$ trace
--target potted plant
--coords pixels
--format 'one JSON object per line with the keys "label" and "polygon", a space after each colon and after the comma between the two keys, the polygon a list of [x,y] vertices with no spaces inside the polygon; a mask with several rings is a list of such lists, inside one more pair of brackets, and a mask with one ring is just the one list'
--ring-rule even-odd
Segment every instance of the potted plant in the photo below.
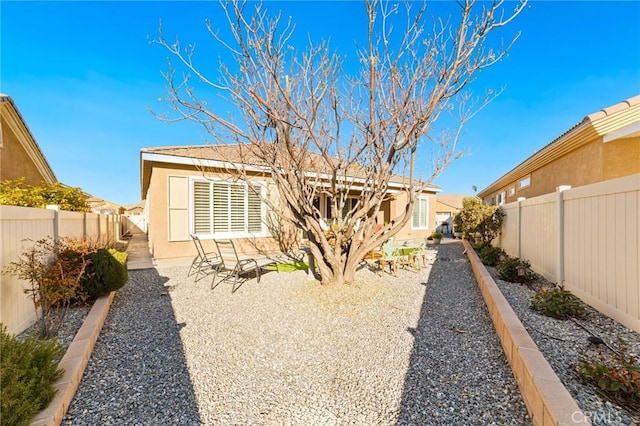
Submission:
{"label": "potted plant", "polygon": [[434,232],[431,236],[434,243],[435,244],[440,244],[443,237],[443,234],[439,232]]}
{"label": "potted plant", "polygon": [[453,223],[453,233],[455,238],[461,239],[464,235],[463,228],[462,218],[460,214],[458,214],[454,216]]}
{"label": "potted plant", "polygon": [[455,238],[461,239],[463,235],[462,229],[454,226],[453,234]]}

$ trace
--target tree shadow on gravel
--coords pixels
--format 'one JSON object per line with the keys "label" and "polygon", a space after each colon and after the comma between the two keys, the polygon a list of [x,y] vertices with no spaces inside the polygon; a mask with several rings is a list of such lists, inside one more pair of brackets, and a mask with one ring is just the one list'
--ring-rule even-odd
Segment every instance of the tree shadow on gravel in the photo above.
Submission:
{"label": "tree shadow on gravel", "polygon": [[170,296],[164,285],[168,279],[159,275],[156,269],[129,270],[129,279],[126,285],[117,293],[82,380],[62,424],[150,424],[195,425],[202,423],[187,365],[179,330],[185,325],[177,323],[172,307]]}
{"label": "tree shadow on gravel", "polygon": [[430,273],[417,327],[406,330],[414,336],[414,344],[405,378],[397,425],[490,424],[530,424],[525,407],[495,331],[461,244],[451,242],[438,246],[437,256]]}

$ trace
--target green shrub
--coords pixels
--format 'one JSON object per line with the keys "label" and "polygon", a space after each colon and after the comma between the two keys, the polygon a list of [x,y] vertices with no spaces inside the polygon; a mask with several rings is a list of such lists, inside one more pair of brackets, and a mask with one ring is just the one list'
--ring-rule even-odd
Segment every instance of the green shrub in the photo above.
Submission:
{"label": "green shrub", "polygon": [[59,205],[61,210],[70,211],[88,212],[90,209],[87,203],[87,197],[81,189],[69,187],[59,183],[43,183],[39,186],[34,186],[27,183],[25,177],[12,180],[0,181],[0,204],[26,207],[43,208],[51,204]]}
{"label": "green shrub", "polygon": [[86,273],[83,282],[83,287],[88,296],[92,298],[96,298],[108,294],[109,292],[117,290],[124,286],[128,278],[126,263],[127,255],[114,249],[100,249],[95,252],[87,255],[90,262],[86,269]]}
{"label": "green shrub", "polygon": [[578,317],[584,315],[585,311],[584,305],[578,298],[562,287],[559,286],[552,289],[542,288],[533,295],[530,300],[531,308],[541,313],[546,316],[559,319],[566,319],[570,317]]}
{"label": "green shrub", "polygon": [[482,241],[486,246],[499,235],[505,214],[498,206],[493,206],[485,204],[479,199],[475,197],[465,197],[462,202],[463,205],[461,211],[454,218],[454,226],[459,227],[465,234],[469,240],[475,233],[479,233]]}
{"label": "green shrub", "polygon": [[64,348],[55,339],[47,340],[40,340],[33,335],[28,336],[24,341],[18,341],[15,337],[8,334],[4,325],[0,325],[0,352],[2,356],[2,362],[0,366],[0,400],[1,423],[5,425],[28,425],[37,412],[45,408],[53,398],[56,392],[52,384],[62,376],[63,372],[57,365],[64,352]]}
{"label": "green shrub", "polygon": [[485,244],[485,243],[480,241],[473,244],[474,250],[478,253],[479,253],[486,247],[490,247]]}
{"label": "green shrub", "polygon": [[598,356],[590,358],[583,354],[580,363],[577,368],[579,375],[585,380],[596,385],[606,399],[627,408],[631,412],[640,412],[640,368],[634,355],[629,353],[627,344],[619,337],[618,342],[608,356],[600,352]]}
{"label": "green shrub", "polygon": [[126,252],[118,251],[117,249],[113,248],[109,248],[108,250],[111,254],[121,265],[126,266],[127,258],[128,260],[128,255]]}
{"label": "green shrub", "polygon": [[445,236],[441,233],[439,232],[435,232],[430,236],[434,239],[441,239]]}
{"label": "green shrub", "polygon": [[490,266],[496,266],[499,262],[501,256],[505,256],[506,260],[506,256],[505,251],[498,247],[485,246],[480,249],[479,253],[479,257],[483,264]]}
{"label": "green shrub", "polygon": [[[530,264],[528,261],[517,258],[509,257],[504,261],[497,265],[496,269],[500,279],[511,282],[529,283],[535,280],[536,276],[534,272],[530,268]],[[522,271],[522,275],[518,274],[520,269]]]}

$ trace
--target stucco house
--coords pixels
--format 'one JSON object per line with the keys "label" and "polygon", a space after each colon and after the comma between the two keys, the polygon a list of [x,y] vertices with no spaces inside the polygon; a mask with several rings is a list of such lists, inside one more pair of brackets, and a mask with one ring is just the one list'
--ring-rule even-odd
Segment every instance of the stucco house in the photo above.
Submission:
{"label": "stucco house", "polygon": [[[214,250],[213,239],[233,238],[243,252],[275,249],[276,245],[267,222],[269,212],[259,196],[246,185],[251,185],[264,197],[277,197],[276,189],[259,164],[249,164],[243,159],[243,166],[254,174],[250,182],[236,180],[230,171],[240,166],[239,145],[202,145],[194,146],[160,147],[142,149],[140,154],[141,170],[141,193],[145,206],[150,250],[155,258],[169,258],[195,256],[195,249],[189,234],[199,235],[206,249]],[[394,237],[399,240],[425,238],[435,229],[435,195],[442,190],[436,186],[428,186],[415,203],[414,218]],[[382,223],[393,221],[406,206],[402,178],[398,176],[390,182],[389,198],[384,201],[378,220]],[[328,201],[322,196],[317,199],[319,211],[326,211]],[[358,201],[358,193],[353,191],[353,203]]]}
{"label": "stucco house", "polygon": [[561,185],[576,187],[640,173],[640,94],[617,104],[588,115],[580,122],[574,126],[478,193],[479,197],[489,204],[499,205],[515,201],[520,197],[529,198],[553,192]]}
{"label": "stucco house", "polygon": [[144,204],[142,203],[138,203],[134,204],[130,204],[124,206],[125,211],[124,214],[129,215],[143,215],[144,213]]}
{"label": "stucco house", "polygon": [[0,181],[11,180],[24,177],[27,183],[36,186],[44,183],[51,184],[57,182],[56,177],[40,148],[11,97],[5,94],[0,94]]}
{"label": "stucco house", "polygon": [[124,214],[126,208],[110,201],[85,193],[87,196],[87,202],[90,208],[91,212],[99,214],[113,214],[111,215]]}
{"label": "stucco house", "polygon": [[453,233],[453,218],[462,210],[462,200],[468,195],[460,194],[438,194],[436,197],[436,231],[444,233]]}

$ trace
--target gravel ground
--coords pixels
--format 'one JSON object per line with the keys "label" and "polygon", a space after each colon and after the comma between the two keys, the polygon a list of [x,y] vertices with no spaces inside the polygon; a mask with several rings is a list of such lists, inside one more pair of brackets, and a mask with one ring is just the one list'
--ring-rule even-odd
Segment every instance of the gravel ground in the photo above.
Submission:
{"label": "gravel ground", "polygon": [[117,294],[75,396],[63,421],[67,425],[194,425],[200,422],[198,411],[189,374],[186,365],[179,331],[181,326],[174,317],[170,299],[163,284],[168,280],[158,275],[155,269],[129,271],[129,281]]}
{"label": "gravel ground", "polygon": [[211,291],[208,278],[193,284],[185,266],[168,266],[129,272],[129,282],[118,293],[63,425],[197,425],[257,424],[262,425],[492,425],[531,424],[460,243],[443,244],[431,253],[431,266],[418,273],[401,269],[397,278],[384,273],[380,277],[366,267],[359,272],[357,285],[321,286],[302,272],[264,274],[260,283],[250,279],[232,293],[230,284],[224,284]]}
{"label": "gravel ground", "polygon": [[[202,424],[317,425],[372,425],[531,424],[525,407],[460,244],[440,245],[434,266],[418,273],[401,269],[397,278],[384,273],[380,277],[366,268],[359,272],[357,284],[346,286],[322,286],[308,279],[304,271],[265,274],[260,283],[250,279],[232,294],[230,284],[224,284],[211,291],[208,278],[194,284],[187,276],[187,267],[158,267],[159,275],[166,278],[177,323],[185,325],[179,330]],[[135,345],[128,349],[132,354],[138,351]],[[115,333],[117,327],[111,323],[108,328]],[[96,383],[107,395],[111,391]],[[84,409],[79,401],[75,413]],[[104,345],[101,352],[113,350]]]}
{"label": "gravel ground", "polygon": [[[88,314],[92,307],[92,305],[88,305],[84,306],[74,306],[67,309],[64,320],[57,331],[56,335],[57,341],[64,346],[65,350],[72,342],[75,335],[82,325],[84,320]],[[24,339],[31,333],[38,333],[40,325],[40,320],[28,328],[17,336],[18,339]]]}
{"label": "gravel ground", "polygon": [[[499,279],[494,268],[488,267],[488,269],[504,295],[525,326],[543,354],[583,411],[591,420],[594,425],[627,425],[640,424],[640,413],[631,413],[615,405],[605,401],[597,392],[596,388],[582,381],[575,371],[582,352],[588,355],[595,355],[600,351],[609,356],[605,347],[598,348],[587,340],[590,334],[570,320],[562,321],[543,316],[529,308],[529,299],[534,293],[533,289],[524,285],[506,282]],[[620,337],[629,344],[630,353],[640,356],[640,335],[586,305],[587,315],[577,321],[611,345]],[[552,285],[542,279],[534,287]]]}

